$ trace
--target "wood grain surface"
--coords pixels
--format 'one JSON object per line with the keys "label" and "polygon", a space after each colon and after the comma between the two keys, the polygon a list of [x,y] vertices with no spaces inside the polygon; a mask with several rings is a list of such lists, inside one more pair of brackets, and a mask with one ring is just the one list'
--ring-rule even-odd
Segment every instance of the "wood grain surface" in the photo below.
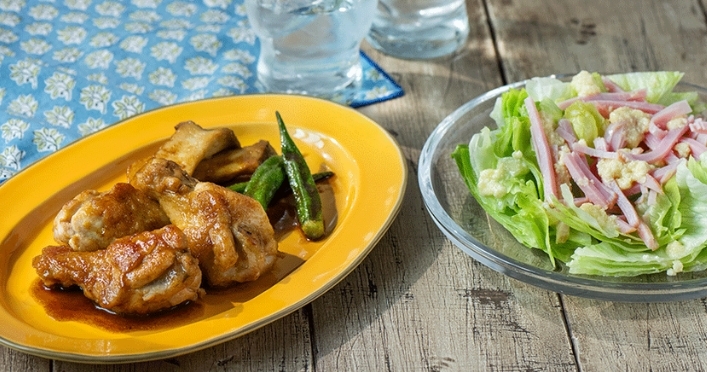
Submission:
{"label": "wood grain surface", "polygon": [[417,183],[417,164],[424,141],[442,119],[468,100],[496,86],[537,76],[586,70],[610,73],[653,70],[684,70],[686,82],[707,86],[707,26],[704,3],[696,0],[665,1],[573,0],[467,0],[472,34],[464,48],[450,57],[425,61],[400,60],[379,53],[364,43],[363,49],[405,89],[405,96],[359,109],[395,136],[406,158],[409,175],[404,202],[395,223],[362,264],[339,284],[305,308],[236,340],[169,360],[119,365],[89,365],[48,360],[0,347],[0,370],[25,371],[366,371],[707,371],[707,303],[703,300],[662,303],[611,303],[555,294],[509,278],[478,263],[453,246],[436,227],[424,207]]}

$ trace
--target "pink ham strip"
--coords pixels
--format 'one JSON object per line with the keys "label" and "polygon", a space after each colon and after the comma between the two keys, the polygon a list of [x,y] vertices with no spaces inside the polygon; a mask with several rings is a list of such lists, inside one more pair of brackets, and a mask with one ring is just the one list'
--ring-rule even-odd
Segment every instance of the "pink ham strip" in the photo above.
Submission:
{"label": "pink ham strip", "polygon": [[623,213],[626,219],[626,222],[631,226],[637,228],[638,234],[649,249],[654,250],[658,248],[658,244],[650,229],[646,223],[639,217],[637,212],[631,203],[619,188],[615,182],[611,182],[609,187],[617,193],[618,197],[617,204]]}
{"label": "pink ham strip", "polygon": [[648,196],[648,205],[654,205],[656,202],[658,193],[654,191],[650,190],[647,190]]}
{"label": "pink ham strip", "polygon": [[576,135],[570,121],[567,119],[563,118],[558,121],[558,125],[556,131],[557,134],[566,141],[570,145],[574,144],[577,140]]}
{"label": "pink ham strip", "polygon": [[656,126],[662,129],[667,129],[666,126],[667,122],[674,118],[686,115],[692,112],[692,108],[686,100],[682,100],[674,103],[666,107],[660,111],[654,114],[650,121],[656,125]]}
{"label": "pink ham strip", "polygon": [[618,153],[602,150],[596,148],[592,148],[580,142],[577,142],[572,145],[572,150],[582,154],[588,155],[597,158],[615,159],[618,158]]}
{"label": "pink ham strip", "polygon": [[677,167],[680,162],[676,161],[657,169],[652,173],[653,177],[658,180],[662,184],[664,184],[671,178],[675,175]]}
{"label": "pink ham strip", "polygon": [[660,139],[662,139],[667,134],[667,130],[665,130],[659,127],[655,123],[651,122],[649,125],[649,133],[655,136]]}
{"label": "pink ham strip", "polygon": [[707,133],[707,121],[700,119],[702,118],[698,118],[693,121],[689,123],[690,129],[692,132],[696,133],[703,134]]}
{"label": "pink ham strip", "polygon": [[533,100],[531,97],[527,97],[524,102],[530,121],[530,128],[532,144],[535,151],[539,167],[544,180],[544,200],[549,201],[554,197],[557,198],[558,194],[558,188],[553,163],[552,153],[543,127],[542,120]]}
{"label": "pink ham strip", "polygon": [[658,147],[660,144],[661,140],[664,136],[663,134],[663,137],[659,137],[653,133],[648,132],[644,137],[644,142],[646,146],[650,149],[654,149]]}
{"label": "pink ham strip", "polygon": [[584,101],[600,101],[604,100],[609,101],[645,101],[647,94],[647,90],[642,89],[637,91],[627,92],[620,92],[600,93],[595,95],[584,97]]}
{"label": "pink ham strip", "polygon": [[614,192],[606,187],[590,170],[583,156],[573,152],[563,155],[562,160],[575,182],[585,195],[591,202],[604,208],[608,208],[614,204],[617,197]]}
{"label": "pink ham strip", "polygon": [[662,186],[658,180],[654,176],[647,174],[644,182],[640,183],[634,183],[629,189],[624,190],[624,194],[628,195],[645,194],[650,190],[659,193],[663,194]]}
{"label": "pink ham strip", "polygon": [[624,92],[624,90],[617,84],[611,80],[603,76],[602,80],[605,87],[609,92]]}
{"label": "pink ham strip", "polygon": [[627,157],[633,160],[638,160],[645,161],[649,163],[655,162],[663,159],[672,151],[673,147],[684,133],[688,130],[688,125],[683,127],[670,130],[666,136],[661,140],[658,146],[647,152],[640,154],[625,153]]}
{"label": "pink ham strip", "polygon": [[680,158],[675,155],[674,152],[670,152],[665,158],[664,161],[668,164],[672,164],[676,162],[680,161]]}
{"label": "pink ham strip", "polygon": [[598,150],[605,151],[609,151],[609,148],[605,139],[601,137],[598,137],[594,139],[594,148],[596,148]]}
{"label": "pink ham strip", "polygon": [[624,147],[626,142],[625,139],[625,127],[624,123],[612,123],[606,128],[604,136],[605,141],[609,144],[611,149],[616,150]]}
{"label": "pink ham strip", "polygon": [[575,206],[581,206],[582,204],[590,202],[590,200],[586,197],[582,196],[584,197],[578,197],[573,200]]}
{"label": "pink ham strip", "polygon": [[649,226],[645,222],[641,221],[637,228],[639,237],[641,238],[648,248],[654,251],[659,247],[659,245],[651,231]]}
{"label": "pink ham strip", "polygon": [[656,178],[649,174],[646,174],[646,180],[641,184],[650,190],[652,190],[659,193],[663,193],[663,191],[662,187],[660,183]]}
{"label": "pink ham strip", "polygon": [[608,185],[609,188],[616,193],[617,197],[617,204],[620,209],[625,217],[628,224],[633,227],[637,227],[641,220],[638,214],[633,206],[629,200],[625,195],[616,182],[612,180]]}
{"label": "pink ham strip", "polygon": [[631,92],[618,92],[600,93],[583,97],[575,97],[562,101],[557,104],[560,109],[564,110],[572,104],[577,101],[631,101],[644,102],[647,95],[647,90],[643,89]]}
{"label": "pink ham strip", "polygon": [[646,101],[647,95],[647,89],[642,89],[632,92],[631,96],[628,100],[642,101]]}
{"label": "pink ham strip", "polygon": [[557,103],[557,105],[560,109],[565,110],[572,104],[572,103],[583,100],[579,97],[574,97]]}
{"label": "pink ham strip", "polygon": [[615,109],[621,107],[627,107],[639,110],[650,114],[654,114],[664,109],[663,105],[648,103],[649,102],[627,101],[596,100],[590,102],[595,105],[600,113],[605,117],[608,117],[608,114]]}
{"label": "pink ham strip", "polygon": [[644,186],[638,183],[634,183],[631,187],[625,190],[624,191],[626,195],[633,195],[642,194],[646,189]]}
{"label": "pink ham strip", "polygon": [[616,222],[616,223],[621,233],[628,234],[632,233],[636,231],[636,227],[634,227],[628,224],[624,219],[618,218],[617,217]]}

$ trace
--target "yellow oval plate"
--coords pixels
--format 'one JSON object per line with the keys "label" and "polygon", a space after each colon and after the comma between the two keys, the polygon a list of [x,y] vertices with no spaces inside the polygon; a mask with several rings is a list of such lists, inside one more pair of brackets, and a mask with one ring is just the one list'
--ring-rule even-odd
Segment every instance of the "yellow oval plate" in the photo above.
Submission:
{"label": "yellow oval plate", "polygon": [[[166,358],[209,347],[243,335],[297,310],[330,289],[358,265],[386,231],[398,212],[405,189],[407,173],[400,149],[386,131],[365,116],[350,108],[314,98],[284,95],[247,95],[211,99],[171,106],[138,115],[74,143],[34,164],[0,185],[3,216],[0,220],[0,320],[0,344],[41,357],[81,362],[102,363],[131,362]],[[51,231],[53,218],[63,204],[84,189],[106,190],[114,183],[125,180],[125,171],[130,163],[149,154],[174,132],[174,126],[181,121],[192,120],[204,127],[226,126],[232,128],[243,145],[248,145],[262,139],[269,140],[277,150],[279,142],[274,110],[279,111],[313,171],[324,165],[336,174],[331,182],[338,219],[330,236],[319,242],[309,242],[296,230],[281,238],[279,248],[281,255],[272,271],[255,282],[223,293],[208,294],[199,302],[200,314],[190,321],[160,329],[121,332],[75,320],[60,321],[51,317],[32,292],[37,276],[30,263],[43,247],[54,244]]]}

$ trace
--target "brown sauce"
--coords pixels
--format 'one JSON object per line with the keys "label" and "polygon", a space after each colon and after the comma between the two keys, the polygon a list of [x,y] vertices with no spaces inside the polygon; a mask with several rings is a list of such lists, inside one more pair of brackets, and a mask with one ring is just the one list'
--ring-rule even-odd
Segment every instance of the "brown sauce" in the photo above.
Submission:
{"label": "brown sauce", "polygon": [[38,278],[31,287],[31,294],[43,307],[47,314],[58,321],[76,321],[114,332],[123,332],[140,331],[172,328],[190,323],[202,317],[204,305],[199,302],[192,302],[183,304],[171,309],[157,313],[143,316],[134,316],[118,315],[100,308],[93,302],[84,296],[81,290],[77,287],[65,289],[47,289]]}

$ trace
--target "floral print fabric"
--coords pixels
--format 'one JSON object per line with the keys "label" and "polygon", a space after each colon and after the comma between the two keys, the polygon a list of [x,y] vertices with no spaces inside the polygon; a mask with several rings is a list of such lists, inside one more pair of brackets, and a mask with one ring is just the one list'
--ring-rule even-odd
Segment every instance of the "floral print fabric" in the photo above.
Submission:
{"label": "floral print fabric", "polygon": [[[258,41],[248,24],[242,0],[209,0],[187,1],[151,0],[114,1],[108,0],[0,0],[0,183],[31,163],[82,137],[129,117],[157,107],[218,96],[258,93],[254,77],[259,47]],[[363,53],[364,82],[361,91],[351,105],[356,107],[400,96],[403,92],[399,86]]]}

